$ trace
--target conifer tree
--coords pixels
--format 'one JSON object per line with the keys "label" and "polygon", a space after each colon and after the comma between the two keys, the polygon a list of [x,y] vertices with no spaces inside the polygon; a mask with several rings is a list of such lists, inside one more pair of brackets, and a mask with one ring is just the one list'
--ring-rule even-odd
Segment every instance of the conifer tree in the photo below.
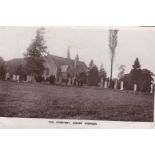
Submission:
{"label": "conifer tree", "polygon": [[44,67],[44,61],[43,56],[44,56],[48,53],[47,50],[47,46],[45,45],[45,41],[43,35],[44,37],[44,28],[41,28],[36,31],[36,35],[34,39],[27,49],[27,51],[24,55],[26,60],[26,67],[28,74],[29,74],[34,78],[38,78],[36,77],[42,76],[43,73],[45,68]]}

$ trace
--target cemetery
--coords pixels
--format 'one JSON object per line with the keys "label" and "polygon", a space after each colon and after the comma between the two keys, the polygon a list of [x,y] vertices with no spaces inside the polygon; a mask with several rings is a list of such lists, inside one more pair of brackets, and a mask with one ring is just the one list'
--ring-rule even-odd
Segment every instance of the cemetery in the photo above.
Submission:
{"label": "cemetery", "polygon": [[129,71],[125,72],[124,65],[120,65],[118,76],[113,77],[113,67],[115,52],[117,45],[117,36],[118,30],[109,30],[110,67],[110,73],[108,73],[102,64],[100,68],[96,65],[93,59],[91,59],[89,65],[80,60],[78,53],[76,54],[75,58],[71,58],[70,53],[70,48],[68,48],[66,57],[62,57],[48,53],[46,50],[45,42],[43,37],[42,28],[36,31],[36,36],[28,48],[23,58],[16,58],[6,61],[0,56],[0,117],[17,117],[40,118],[74,119],[99,120],[131,121],[138,121],[149,122],[153,121],[154,105],[154,74],[151,70],[142,67],[138,57],[135,57]]}

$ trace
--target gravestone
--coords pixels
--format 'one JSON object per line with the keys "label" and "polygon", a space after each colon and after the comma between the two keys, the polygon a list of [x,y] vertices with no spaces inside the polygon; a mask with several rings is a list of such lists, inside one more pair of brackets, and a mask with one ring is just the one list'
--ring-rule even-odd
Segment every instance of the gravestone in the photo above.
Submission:
{"label": "gravestone", "polygon": [[124,82],[122,80],[121,83],[120,90],[123,90],[124,88]]}
{"label": "gravestone", "polygon": [[13,75],[13,81],[16,81],[17,80],[17,76],[15,75]]}
{"label": "gravestone", "polygon": [[104,86],[104,88],[107,88],[107,81],[105,81]]}
{"label": "gravestone", "polygon": [[17,74],[16,79],[19,83],[20,78],[19,74],[18,76]]}
{"label": "gravestone", "polygon": [[150,92],[152,95],[153,91],[153,84],[151,84],[151,90]]}
{"label": "gravestone", "polygon": [[32,76],[28,75],[27,76],[27,82],[31,82],[32,80]]}
{"label": "gravestone", "polygon": [[134,92],[138,91],[137,90],[137,84],[134,84]]}

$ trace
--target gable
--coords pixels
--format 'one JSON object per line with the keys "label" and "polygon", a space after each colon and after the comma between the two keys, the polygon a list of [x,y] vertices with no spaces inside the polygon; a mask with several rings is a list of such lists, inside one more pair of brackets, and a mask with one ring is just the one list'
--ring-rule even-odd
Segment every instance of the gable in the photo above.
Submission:
{"label": "gable", "polygon": [[[61,66],[69,66],[71,70],[72,69],[73,71],[74,67],[74,60],[72,59],[65,58],[57,56],[51,55],[47,55],[49,56],[46,56],[49,61],[54,61],[54,62],[57,67],[57,68],[61,68]],[[87,71],[87,67],[85,63],[81,61],[78,61],[77,66],[80,72],[86,72]]]}

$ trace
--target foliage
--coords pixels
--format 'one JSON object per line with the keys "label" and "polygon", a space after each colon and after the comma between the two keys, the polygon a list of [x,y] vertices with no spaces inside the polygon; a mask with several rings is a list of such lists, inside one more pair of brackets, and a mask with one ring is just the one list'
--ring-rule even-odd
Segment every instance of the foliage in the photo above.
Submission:
{"label": "foliage", "polygon": [[88,85],[91,86],[97,86],[99,81],[99,73],[98,69],[96,65],[93,66],[93,67],[89,69],[88,73],[87,82],[88,80]]}
{"label": "foliage", "polygon": [[24,68],[22,64],[20,64],[17,68],[15,74],[20,76],[20,80],[26,80],[26,73],[25,66]]}
{"label": "foliage", "polygon": [[140,69],[141,67],[140,63],[138,58],[135,59],[137,60],[135,60],[133,65],[133,69]]}
{"label": "foliage", "polygon": [[3,80],[5,79],[6,69],[5,63],[2,57],[0,57],[0,79]]}
{"label": "foliage", "polygon": [[28,73],[29,74],[35,77],[43,76],[42,75],[43,73],[45,68],[44,67],[44,62],[43,55],[44,57],[47,53],[47,46],[45,46],[45,42],[43,37],[44,33],[43,28],[41,28],[37,30],[35,38],[30,45],[27,50],[27,53],[25,53],[25,57],[27,64],[26,62],[26,66]]}
{"label": "foliage", "polygon": [[5,64],[3,63],[1,64],[0,65],[0,79],[3,80],[5,79],[6,69]]}
{"label": "foliage", "polygon": [[87,76],[85,72],[81,72],[79,76],[79,77],[83,84],[86,84],[87,82]]}
{"label": "foliage", "polygon": [[118,69],[119,70],[118,77],[120,80],[121,76],[122,78],[125,72],[125,67],[127,66],[123,65],[120,65]]}
{"label": "foliage", "polygon": [[140,64],[138,58],[137,58],[134,63],[133,68],[130,72],[129,74],[125,74],[120,80],[124,81],[124,85],[127,90],[133,90],[134,83],[135,84],[137,84],[137,90],[143,92],[149,92],[151,88],[151,84],[153,80],[153,74],[150,70],[146,69],[140,69]]}
{"label": "foliage", "polygon": [[56,79],[54,75],[51,75],[49,78],[50,85],[51,84],[55,84],[55,81]]}

